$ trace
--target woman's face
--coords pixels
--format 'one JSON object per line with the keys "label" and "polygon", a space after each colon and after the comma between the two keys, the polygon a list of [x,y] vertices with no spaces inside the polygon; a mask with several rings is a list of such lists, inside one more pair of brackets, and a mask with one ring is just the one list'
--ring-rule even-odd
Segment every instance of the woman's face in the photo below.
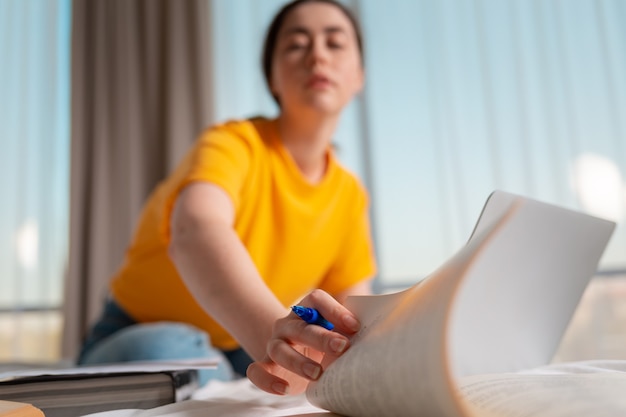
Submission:
{"label": "woman's face", "polygon": [[330,4],[313,2],[302,4],[288,14],[279,32],[272,62],[271,90],[278,97],[283,111],[295,110],[308,107],[327,114],[338,114],[352,98],[363,87],[364,75],[355,31],[348,17],[338,8]]}

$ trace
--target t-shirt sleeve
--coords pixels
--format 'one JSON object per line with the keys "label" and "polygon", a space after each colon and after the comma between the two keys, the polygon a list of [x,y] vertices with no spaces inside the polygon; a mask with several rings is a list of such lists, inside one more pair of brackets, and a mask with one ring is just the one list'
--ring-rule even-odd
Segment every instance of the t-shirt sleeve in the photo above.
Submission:
{"label": "t-shirt sleeve", "polygon": [[367,196],[363,194],[361,203],[345,232],[344,238],[337,259],[320,285],[320,288],[334,295],[374,276],[376,272],[376,264],[370,228],[370,221],[368,211]]}
{"label": "t-shirt sleeve", "polygon": [[242,188],[249,173],[252,157],[251,143],[245,137],[223,128],[212,128],[205,131],[199,138],[179,166],[167,186],[165,192],[165,210],[162,220],[161,229],[166,239],[169,239],[169,223],[172,210],[179,193],[189,184],[195,182],[210,182],[222,188],[230,196],[236,211],[239,208]]}
{"label": "t-shirt sleeve", "polygon": [[217,129],[206,131],[199,139],[192,152],[186,173],[179,184],[179,189],[194,181],[205,181],[213,183],[221,187],[231,198],[235,207],[239,207],[241,190],[248,174],[251,157],[250,143],[242,137],[230,132]]}

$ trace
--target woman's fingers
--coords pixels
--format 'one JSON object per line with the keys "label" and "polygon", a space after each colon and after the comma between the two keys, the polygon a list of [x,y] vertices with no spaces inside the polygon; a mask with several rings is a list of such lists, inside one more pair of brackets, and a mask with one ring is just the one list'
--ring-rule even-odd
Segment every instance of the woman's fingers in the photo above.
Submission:
{"label": "woman's fingers", "polygon": [[[268,344],[268,356],[271,361],[281,367],[301,377],[311,380],[317,380],[321,374],[322,370],[321,365],[313,359],[309,358],[306,354],[302,354],[296,350],[294,346],[279,339],[273,339]],[[309,353],[309,349],[304,348],[305,353]],[[315,355],[321,357],[322,355]]]}
{"label": "woman's fingers", "polygon": [[293,391],[290,386],[290,383],[276,374],[279,370],[276,364],[267,360],[253,362],[247,369],[246,375],[254,385],[267,392],[279,395],[283,395],[291,393],[298,394],[300,390]]}
{"label": "woman's fingers", "polygon": [[[293,314],[289,314],[288,316],[277,321],[274,326],[274,337],[268,342],[267,352],[271,358],[282,365],[290,358],[296,360],[298,357],[288,350],[293,350],[293,346],[303,346],[317,351],[334,355],[338,355],[344,352],[347,348],[349,344],[348,338],[340,333],[328,330],[318,325],[308,324]],[[279,359],[284,353],[285,359],[281,360]]]}
{"label": "woman's fingers", "polygon": [[256,385],[265,391],[276,394],[297,393],[303,392],[309,381],[316,380],[321,376],[323,369],[321,362],[324,355],[331,361],[349,348],[349,340],[346,336],[359,330],[360,324],[354,315],[331,296],[322,290],[314,290],[301,301],[301,305],[317,309],[326,319],[335,325],[335,331],[330,331],[321,326],[307,323],[292,313],[275,322],[272,335],[267,345],[267,352],[265,358],[250,365],[247,371],[248,378]]}

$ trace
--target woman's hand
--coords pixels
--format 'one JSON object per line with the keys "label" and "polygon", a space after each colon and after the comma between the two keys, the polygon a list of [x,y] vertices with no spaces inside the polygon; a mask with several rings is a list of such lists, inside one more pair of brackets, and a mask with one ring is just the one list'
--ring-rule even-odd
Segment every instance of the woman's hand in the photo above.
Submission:
{"label": "woman's hand", "polygon": [[325,355],[331,356],[331,362],[349,348],[349,336],[359,330],[360,324],[354,315],[330,295],[322,290],[314,290],[301,301],[300,305],[317,309],[326,319],[335,325],[334,331],[330,331],[320,326],[306,323],[292,312],[275,322],[272,334],[267,344],[267,350],[265,356],[262,360],[255,362],[248,367],[247,376],[254,384],[265,391],[276,394],[298,394],[303,392],[310,381],[317,380],[323,372],[321,361]]}

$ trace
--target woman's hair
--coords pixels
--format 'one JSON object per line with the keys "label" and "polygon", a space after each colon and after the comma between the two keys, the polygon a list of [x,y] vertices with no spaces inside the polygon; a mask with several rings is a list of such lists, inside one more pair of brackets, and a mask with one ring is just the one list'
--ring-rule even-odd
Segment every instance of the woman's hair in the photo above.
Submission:
{"label": "woman's hair", "polygon": [[271,91],[272,63],[277,41],[278,35],[288,14],[293,10],[303,4],[310,3],[323,3],[332,5],[336,7],[347,17],[351,24],[356,35],[357,45],[359,50],[361,65],[363,65],[363,45],[362,34],[359,23],[352,12],[342,4],[335,0],[295,0],[288,3],[276,14],[269,27],[264,42],[262,56],[262,67],[266,83],[276,103],[280,105],[279,99]]}

